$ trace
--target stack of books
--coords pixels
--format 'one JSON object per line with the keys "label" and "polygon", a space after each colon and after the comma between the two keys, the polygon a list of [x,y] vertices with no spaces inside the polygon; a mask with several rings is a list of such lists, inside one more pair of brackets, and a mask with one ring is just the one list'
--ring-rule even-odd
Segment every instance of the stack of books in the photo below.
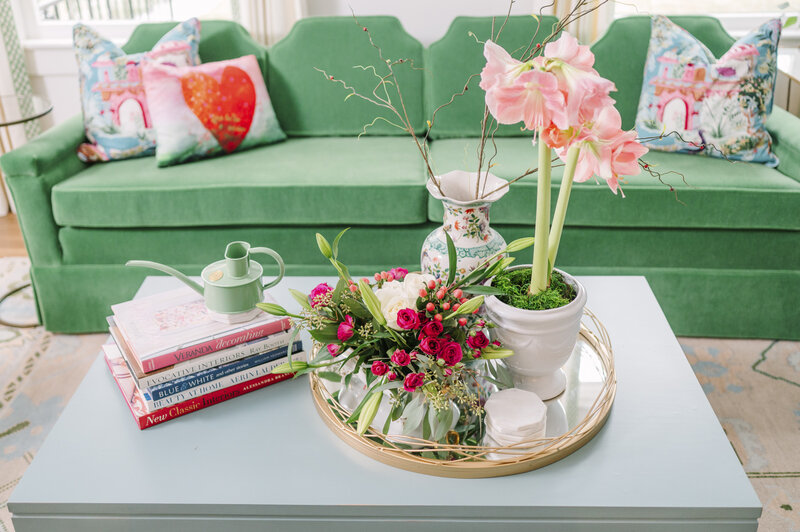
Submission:
{"label": "stack of books", "polygon": [[[292,337],[290,320],[263,313],[244,323],[229,324],[213,320],[206,308],[202,297],[187,287],[111,306],[114,315],[108,318],[110,332],[114,342],[103,346],[106,362],[140,430],[290,378],[293,374],[271,374],[273,368],[290,360],[306,360],[301,341],[296,341],[289,345]],[[268,295],[266,301],[274,302]]]}

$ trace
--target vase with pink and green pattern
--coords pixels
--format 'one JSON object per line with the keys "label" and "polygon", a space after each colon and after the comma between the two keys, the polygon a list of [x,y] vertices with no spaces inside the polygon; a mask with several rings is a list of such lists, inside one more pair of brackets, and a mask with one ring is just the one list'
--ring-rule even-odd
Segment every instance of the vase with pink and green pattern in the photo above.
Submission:
{"label": "vase with pink and green pattern", "polygon": [[480,180],[475,172],[454,171],[437,177],[439,186],[430,179],[426,185],[432,197],[442,201],[444,208],[443,224],[428,235],[423,244],[421,252],[421,272],[430,274],[438,278],[447,278],[449,261],[445,233],[449,234],[454,243],[457,255],[457,279],[468,274],[506,246],[506,242],[499,233],[490,227],[490,206],[508,191],[507,181],[490,174],[481,174]]}

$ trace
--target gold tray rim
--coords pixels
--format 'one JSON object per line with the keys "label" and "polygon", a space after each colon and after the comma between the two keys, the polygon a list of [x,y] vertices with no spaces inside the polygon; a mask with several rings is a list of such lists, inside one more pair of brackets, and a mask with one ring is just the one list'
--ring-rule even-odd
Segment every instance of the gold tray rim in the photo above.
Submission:
{"label": "gold tray rim", "polygon": [[[343,422],[333,411],[322,391],[324,385],[315,373],[311,373],[309,381],[315,408],[325,424],[343,441],[366,456],[390,466],[417,473],[450,478],[486,478],[512,475],[527,472],[546,466],[562,459],[586,445],[605,425],[616,395],[616,377],[613,353],[608,332],[596,316],[586,308],[583,315],[590,319],[598,334],[593,333],[582,321],[579,334],[594,350],[603,365],[607,376],[602,389],[583,421],[560,437],[546,438],[549,442],[544,448],[528,454],[516,454],[503,461],[488,460],[470,461],[465,460],[448,461],[423,458],[399,448],[386,447],[375,442],[364,435],[359,435],[353,427]],[[385,440],[385,435],[370,428],[367,435]],[[511,450],[511,447],[492,447],[488,452]],[[468,446],[444,446],[455,448]],[[429,442],[433,445],[442,446],[435,442]]]}

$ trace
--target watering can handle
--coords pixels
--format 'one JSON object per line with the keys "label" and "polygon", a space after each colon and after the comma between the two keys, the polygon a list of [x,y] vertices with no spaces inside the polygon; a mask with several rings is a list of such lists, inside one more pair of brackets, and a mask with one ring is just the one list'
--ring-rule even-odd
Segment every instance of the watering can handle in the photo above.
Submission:
{"label": "watering can handle", "polygon": [[277,263],[279,267],[279,275],[271,282],[263,285],[262,289],[265,290],[276,285],[281,281],[285,274],[285,265],[280,255],[272,249],[264,247],[253,247],[249,249],[249,254],[263,254],[271,256]]}

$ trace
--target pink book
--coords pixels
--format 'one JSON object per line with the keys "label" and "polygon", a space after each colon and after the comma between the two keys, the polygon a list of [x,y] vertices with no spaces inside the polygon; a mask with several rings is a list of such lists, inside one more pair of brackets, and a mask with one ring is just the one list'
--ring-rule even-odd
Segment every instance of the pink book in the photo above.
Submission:
{"label": "pink book", "polygon": [[[212,319],[201,296],[188,287],[182,287],[178,289],[128,301],[111,307],[114,314],[114,319],[123,337],[145,373],[150,373],[169,366],[273,334],[291,328],[290,319],[277,317],[261,312],[248,322],[233,324],[223,323]],[[275,302],[267,294],[264,301]]]}
{"label": "pink book", "polygon": [[270,374],[240,383],[151,412],[147,410],[146,403],[116,345],[111,344],[103,346],[106,362],[114,379],[117,384],[130,411],[141,430],[192,412],[197,411],[287,379],[291,378],[294,374]]}

